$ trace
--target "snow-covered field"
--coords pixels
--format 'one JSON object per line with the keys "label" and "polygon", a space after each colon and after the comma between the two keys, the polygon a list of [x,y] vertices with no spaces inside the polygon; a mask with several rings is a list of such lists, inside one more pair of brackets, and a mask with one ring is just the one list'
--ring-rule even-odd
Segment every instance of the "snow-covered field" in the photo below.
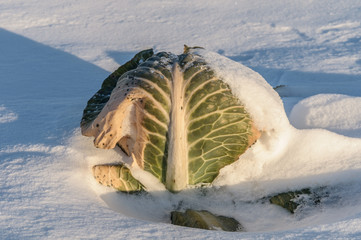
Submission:
{"label": "snow-covered field", "polygon": [[[82,0],[77,1],[1,0],[0,6],[0,239],[293,239],[361,239],[361,233],[361,4],[356,1],[247,1],[162,1],[110,0],[106,1]],[[204,192],[189,190],[176,195],[162,192],[140,195],[117,194],[95,182],[91,174],[91,166],[96,163],[117,161],[120,155],[114,151],[93,148],[92,139],[80,136],[79,124],[85,103],[98,89],[105,78],[121,64],[130,59],[136,52],[151,47],[158,51],[182,52],[184,44],[204,47],[245,65],[262,75],[272,87],[276,87],[282,99],[286,114],[281,122],[274,120],[275,134],[262,139],[235,164],[225,168],[215,183],[217,187]],[[234,217],[244,225],[247,231],[234,233],[184,228],[168,224],[169,211],[179,204]],[[308,208],[292,215],[280,208],[258,200],[263,197],[282,191],[327,186],[332,190],[321,206]],[[272,110],[279,111],[279,107],[268,102]]]}

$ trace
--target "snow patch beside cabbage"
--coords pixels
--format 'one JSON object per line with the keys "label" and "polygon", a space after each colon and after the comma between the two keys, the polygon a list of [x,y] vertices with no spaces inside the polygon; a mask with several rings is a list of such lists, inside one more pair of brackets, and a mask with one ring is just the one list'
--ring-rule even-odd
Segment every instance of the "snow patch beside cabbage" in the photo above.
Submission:
{"label": "snow patch beside cabbage", "polygon": [[338,94],[320,94],[304,99],[294,106],[290,115],[290,121],[296,128],[301,129],[323,128],[344,135],[354,137],[361,137],[361,97],[355,97]]}

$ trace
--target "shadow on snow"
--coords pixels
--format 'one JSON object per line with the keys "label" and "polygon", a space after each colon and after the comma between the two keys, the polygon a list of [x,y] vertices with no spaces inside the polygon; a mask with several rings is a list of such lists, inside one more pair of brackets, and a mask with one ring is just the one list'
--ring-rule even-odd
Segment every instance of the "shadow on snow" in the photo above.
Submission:
{"label": "shadow on snow", "polygon": [[[88,100],[98,89],[104,79],[108,76],[109,72],[68,53],[53,48],[0,28],[0,107],[5,108],[19,117],[14,121],[0,124],[0,131],[2,136],[0,140],[0,148],[7,145],[36,143],[57,144],[75,128],[79,126],[83,110]],[[121,52],[109,55],[122,62],[126,58],[131,58],[132,53],[125,53],[124,58]]]}

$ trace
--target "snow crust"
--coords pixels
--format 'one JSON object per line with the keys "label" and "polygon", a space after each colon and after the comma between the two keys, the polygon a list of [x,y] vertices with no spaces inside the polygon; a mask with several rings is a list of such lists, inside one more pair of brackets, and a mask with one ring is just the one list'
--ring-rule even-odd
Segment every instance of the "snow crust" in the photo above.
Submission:
{"label": "snow crust", "polygon": [[[158,0],[146,1],[81,1],[3,0],[0,4],[0,133],[0,237],[6,239],[251,239],[359,239],[361,235],[360,122],[359,117],[361,74],[361,45],[360,4],[356,1],[233,1],[187,1],[167,2]],[[261,139],[234,164],[225,168],[217,179],[213,188],[189,189],[178,194],[171,194],[149,180],[150,193],[141,195],[123,195],[98,185],[91,175],[91,165],[126,160],[120,152],[95,149],[91,139],[80,136],[79,121],[87,100],[99,89],[102,80],[121,64],[129,60],[137,51],[152,47],[157,51],[181,53],[183,44],[203,47],[242,64],[235,63],[209,52],[202,52],[245,103],[252,116],[257,116],[257,126],[266,130]],[[189,208],[206,210],[238,219],[247,229],[247,233],[232,233],[183,228],[169,224],[169,210]],[[311,186],[316,187],[329,186],[331,191],[321,206],[304,208],[294,215],[259,199],[269,194]],[[277,87],[278,96],[272,91],[272,87]],[[133,172],[147,178],[142,172]]]}

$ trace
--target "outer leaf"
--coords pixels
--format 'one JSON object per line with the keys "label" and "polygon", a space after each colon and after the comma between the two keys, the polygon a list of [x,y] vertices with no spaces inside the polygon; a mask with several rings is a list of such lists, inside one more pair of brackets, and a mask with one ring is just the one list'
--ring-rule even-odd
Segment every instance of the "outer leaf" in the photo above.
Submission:
{"label": "outer leaf", "polygon": [[97,181],[102,184],[107,186],[111,186],[119,191],[128,192],[138,192],[143,190],[143,185],[131,175],[130,170],[123,165],[119,164],[120,165],[97,165],[93,167],[93,174]]}
{"label": "outer leaf", "polygon": [[[292,191],[280,193],[274,196],[273,196],[269,199],[270,203],[278,205],[286,209],[291,213],[293,214],[300,204],[297,200],[301,195],[305,195],[312,200],[315,205],[320,201],[320,196],[318,196],[315,192],[308,188],[307,188],[296,191]],[[323,189],[321,188],[316,190],[318,190],[318,191]]]}
{"label": "outer leaf", "polygon": [[238,221],[233,218],[222,216],[218,216],[204,210],[200,211],[193,210],[187,209],[184,213],[176,211],[171,212],[171,224],[178,225],[188,227],[204,229],[210,230],[214,230],[233,231],[231,232],[240,231],[244,231],[244,229]]}
{"label": "outer leaf", "polygon": [[97,147],[109,149],[114,148],[116,144],[120,145],[125,152],[132,156],[138,165],[153,174],[161,181],[165,182],[167,134],[171,104],[170,98],[172,55],[165,53],[160,53],[150,58],[135,69],[127,72],[120,77],[115,88],[112,93],[109,100],[93,123],[89,131],[96,137],[94,142]]}
{"label": "outer leaf", "polygon": [[143,62],[154,54],[152,49],[148,49],[140,52],[133,57],[130,61],[121,66],[104,80],[100,90],[89,100],[86,107],[83,112],[81,123],[81,129],[83,134],[86,135],[92,136],[92,134],[87,134],[87,130],[90,126],[93,121],[98,115],[101,111],[109,99],[110,95],[112,91],[115,87],[118,80],[121,75],[130,70],[134,69],[138,66],[140,62]]}

